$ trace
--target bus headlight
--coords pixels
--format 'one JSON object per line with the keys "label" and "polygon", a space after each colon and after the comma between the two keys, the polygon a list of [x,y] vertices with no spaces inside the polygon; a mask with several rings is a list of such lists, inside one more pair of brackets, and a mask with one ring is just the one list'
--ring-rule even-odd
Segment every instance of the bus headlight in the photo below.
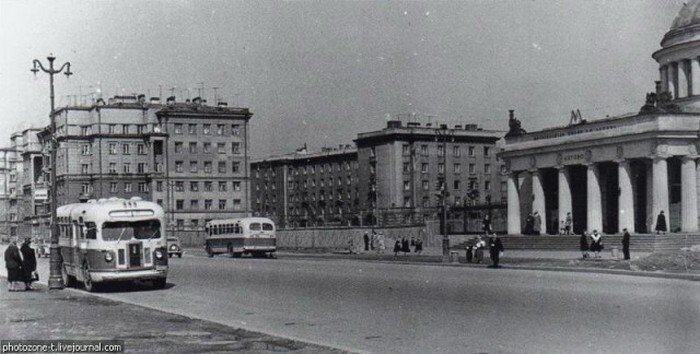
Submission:
{"label": "bus headlight", "polygon": [[108,261],[108,263],[113,261],[113,256],[111,252],[106,252],[104,258],[107,263]]}
{"label": "bus headlight", "polygon": [[164,256],[161,250],[159,249],[154,252],[155,258],[159,260],[163,259]]}

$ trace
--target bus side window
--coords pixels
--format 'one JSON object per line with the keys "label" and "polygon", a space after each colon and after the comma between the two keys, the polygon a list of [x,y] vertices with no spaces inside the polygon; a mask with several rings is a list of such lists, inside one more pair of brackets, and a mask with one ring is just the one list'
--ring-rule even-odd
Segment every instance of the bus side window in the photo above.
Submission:
{"label": "bus side window", "polygon": [[96,239],[96,224],[92,222],[86,222],[85,225],[85,229],[87,230],[86,234],[86,238],[89,239]]}
{"label": "bus side window", "polygon": [[242,232],[242,227],[241,229],[240,225],[236,225],[234,228],[234,233],[237,234],[241,234]]}

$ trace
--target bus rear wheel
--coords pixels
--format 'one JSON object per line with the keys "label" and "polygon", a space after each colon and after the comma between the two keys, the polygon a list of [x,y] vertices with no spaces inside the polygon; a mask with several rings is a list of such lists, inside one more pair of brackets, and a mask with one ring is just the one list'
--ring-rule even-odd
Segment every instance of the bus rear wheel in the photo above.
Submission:
{"label": "bus rear wheel", "polygon": [[65,287],[75,287],[76,282],[74,277],[68,274],[67,269],[67,265],[63,264],[61,268],[62,272],[61,273],[63,282]]}
{"label": "bus rear wheel", "polygon": [[210,259],[211,258],[215,255],[214,254],[212,250],[210,245],[207,245],[206,248],[207,255]]}

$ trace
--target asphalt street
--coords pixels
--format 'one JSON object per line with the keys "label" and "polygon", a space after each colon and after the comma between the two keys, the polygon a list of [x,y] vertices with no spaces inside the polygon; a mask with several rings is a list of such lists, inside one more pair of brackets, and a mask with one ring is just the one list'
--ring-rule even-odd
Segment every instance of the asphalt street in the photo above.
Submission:
{"label": "asphalt street", "polygon": [[700,346],[700,284],[689,281],[597,274],[434,266],[338,260],[276,259],[233,259],[225,257],[206,258],[187,255],[171,261],[171,273],[167,290],[105,291],[101,296],[233,326],[353,351],[411,353],[441,352],[446,353],[484,352],[531,353],[553,352],[692,353]]}

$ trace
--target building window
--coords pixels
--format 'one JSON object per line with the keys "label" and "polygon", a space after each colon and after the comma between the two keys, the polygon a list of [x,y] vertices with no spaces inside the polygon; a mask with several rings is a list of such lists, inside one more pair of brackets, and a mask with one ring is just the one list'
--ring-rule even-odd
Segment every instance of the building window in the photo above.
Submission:
{"label": "building window", "polygon": [[217,124],[217,135],[224,135],[224,127],[226,127],[222,124]]}
{"label": "building window", "polygon": [[132,184],[130,183],[125,183],[124,186],[124,191],[127,193],[131,193],[132,191]]}
{"label": "building window", "polygon": [[461,151],[460,146],[454,146],[453,149],[453,156],[456,157],[460,157],[461,155]]}
{"label": "building window", "polygon": [[454,179],[453,186],[455,190],[459,190],[461,186],[461,184],[459,180],[455,180]]}
{"label": "building window", "polygon": [[444,156],[445,154],[445,149],[443,145],[438,145],[438,156]]}
{"label": "building window", "polygon": [[476,173],[475,164],[471,163],[469,165],[469,174],[474,174]]}
{"label": "building window", "polygon": [[403,183],[403,187],[404,191],[410,191],[411,187],[410,189],[410,181],[404,181]]}
{"label": "building window", "polygon": [[445,172],[445,167],[444,163],[438,163],[438,173],[440,174],[444,174]]}
{"label": "building window", "polygon": [[182,124],[174,124],[174,133],[179,135],[183,133],[183,128]]}
{"label": "building window", "polygon": [[429,154],[429,150],[428,145],[421,145],[421,155],[426,156],[430,155]]}
{"label": "building window", "polygon": [[218,173],[223,174],[227,173],[226,172],[226,162],[224,161],[219,161],[218,164]]}
{"label": "building window", "polygon": [[205,181],[204,184],[204,191],[207,192],[212,192],[213,190],[213,185],[211,181]]}
{"label": "building window", "polygon": [[468,156],[472,157],[475,156],[475,147],[473,146],[469,146],[468,149]]}
{"label": "building window", "polygon": [[239,199],[233,199],[233,208],[234,210],[238,210],[241,209],[241,200]]}
{"label": "building window", "polygon": [[191,225],[193,228],[197,228],[199,224],[198,219],[191,219]]}
{"label": "building window", "polygon": [[226,144],[224,143],[217,143],[217,152],[220,154],[224,154],[226,152],[225,147],[226,149]]}
{"label": "building window", "polygon": [[127,124],[123,124],[122,127],[122,134],[129,134],[129,125]]}
{"label": "building window", "polygon": [[117,164],[113,162],[109,163],[109,173],[117,173]]}
{"label": "building window", "polygon": [[116,134],[116,124],[109,124],[108,126],[108,130],[109,134]]}
{"label": "building window", "polygon": [[162,192],[163,190],[163,182],[161,181],[157,181],[156,184],[156,191],[158,192]]}
{"label": "building window", "polygon": [[209,135],[211,132],[211,125],[209,124],[203,124],[203,134],[205,135]]}
{"label": "building window", "polygon": [[84,174],[89,174],[89,164],[81,164],[81,173]]}
{"label": "building window", "polygon": [[110,182],[110,193],[116,193],[117,191],[118,186],[116,182]]}
{"label": "building window", "polygon": [[195,181],[191,181],[193,182],[190,182],[190,191],[194,192],[198,192],[199,190],[199,182]]}
{"label": "building window", "polygon": [[211,143],[207,142],[206,142],[204,143],[203,144],[203,153],[210,153],[211,151]]}
{"label": "building window", "polygon": [[484,174],[490,174],[491,172],[491,165],[489,164],[485,164],[484,167]]}
{"label": "building window", "polygon": [[142,193],[147,192],[148,192],[148,185],[145,183],[138,183],[138,191]]}
{"label": "building window", "polygon": [[126,143],[124,144],[123,145],[123,154],[128,155],[130,154],[130,145]]}
{"label": "building window", "polygon": [[183,172],[183,161],[175,161],[175,171],[178,172]]}
{"label": "building window", "polygon": [[175,191],[178,192],[184,192],[184,182],[182,181],[176,181],[175,184]]}
{"label": "building window", "polygon": [[81,146],[81,154],[84,155],[90,155],[91,153],[91,149],[89,144],[86,144]]}
{"label": "building window", "polygon": [[241,189],[241,182],[239,181],[235,181],[232,183],[233,191],[240,191]]}
{"label": "building window", "polygon": [[125,174],[131,173],[130,164],[131,163],[124,163],[123,166],[123,173],[127,173]]}
{"label": "building window", "polygon": [[410,171],[410,163],[408,162],[404,162],[403,165],[403,173],[409,173]]}
{"label": "building window", "polygon": [[90,192],[90,185],[85,183],[81,185],[81,190],[83,194],[89,194]]}
{"label": "building window", "polygon": [[231,126],[232,130],[231,131],[231,135],[237,136],[240,135],[240,125],[236,124],[235,124]]}
{"label": "building window", "polygon": [[240,143],[236,142],[234,142],[230,145],[232,145],[232,153],[235,154],[240,154]]}
{"label": "building window", "polygon": [[403,206],[406,207],[410,207],[411,205],[411,198],[409,197],[404,197],[404,201]]}
{"label": "building window", "polygon": [[212,173],[212,162],[210,161],[205,161],[204,164],[204,172],[207,173]]}
{"label": "building window", "polygon": [[198,153],[197,152],[197,142],[190,142],[189,145],[189,153],[194,154]]}
{"label": "building window", "polygon": [[457,163],[456,163],[453,165],[454,173],[461,173],[461,164]]}
{"label": "building window", "polygon": [[221,210],[225,210],[226,208],[226,201],[225,199],[221,199],[219,200],[218,209]]}
{"label": "building window", "polygon": [[422,163],[421,166],[421,173],[428,173],[429,165],[428,163]]}
{"label": "building window", "polygon": [[147,172],[146,164],[144,163],[138,163],[137,166],[137,172],[139,173],[143,173]]}
{"label": "building window", "polygon": [[489,157],[490,155],[490,147],[486,146],[484,146],[484,156]]}
{"label": "building window", "polygon": [[184,208],[184,200],[180,199],[179,199],[177,200],[176,201],[176,210],[183,210]]}
{"label": "building window", "polygon": [[491,182],[489,181],[485,181],[484,188],[486,191],[490,191],[491,189]]}
{"label": "building window", "polygon": [[190,161],[190,172],[192,173],[196,173],[198,170],[198,162],[196,161]]}
{"label": "building window", "polygon": [[410,146],[407,144],[403,144],[402,147],[402,155],[405,156],[410,156]]}
{"label": "building window", "polygon": [[225,192],[227,189],[227,182],[225,181],[219,181],[218,184],[218,190],[221,192]]}
{"label": "building window", "polygon": [[429,191],[429,181],[425,180],[423,180],[422,183],[422,189],[427,191],[428,189]]}
{"label": "building window", "polygon": [[143,144],[137,144],[137,154],[141,155],[145,155],[146,154],[145,145]]}
{"label": "building window", "polygon": [[183,143],[181,142],[176,142],[175,141],[174,146],[175,153],[182,153],[183,149]]}
{"label": "building window", "polygon": [[207,210],[212,210],[212,206],[213,204],[211,199],[205,199],[204,204],[204,209]]}
{"label": "building window", "polygon": [[190,210],[197,210],[199,209],[199,205],[198,200],[190,200]]}
{"label": "building window", "polygon": [[144,125],[137,125],[137,134],[141,135],[145,134],[146,126]]}
{"label": "building window", "polygon": [[196,124],[189,124],[188,127],[188,133],[191,135],[196,135],[197,133],[197,128]]}
{"label": "building window", "polygon": [[117,144],[115,143],[109,143],[109,154],[114,155],[117,153]]}
{"label": "building window", "polygon": [[178,230],[183,230],[184,228],[184,220],[182,219],[177,219],[176,222],[176,226]]}

